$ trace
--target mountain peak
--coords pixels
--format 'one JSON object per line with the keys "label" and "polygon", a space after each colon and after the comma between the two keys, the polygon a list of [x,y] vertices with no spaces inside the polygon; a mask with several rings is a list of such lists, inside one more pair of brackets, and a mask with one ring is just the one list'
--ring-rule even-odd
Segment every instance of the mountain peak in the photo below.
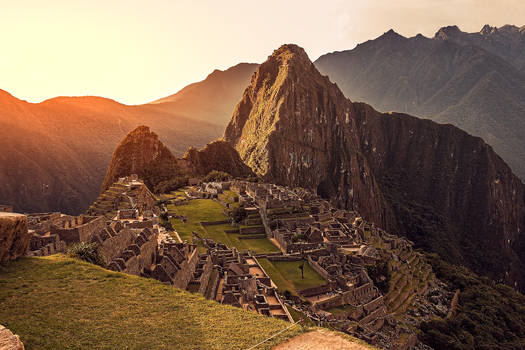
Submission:
{"label": "mountain peak", "polygon": [[399,34],[392,29],[390,29],[379,37],[376,39],[386,39],[388,40],[404,38],[402,39],[406,38],[405,37]]}
{"label": "mountain peak", "polygon": [[128,134],[126,137],[127,138],[131,138],[136,137],[140,135],[145,135],[150,134],[152,137],[157,138],[158,138],[157,134],[151,131],[149,127],[145,125],[142,125],[137,127],[129,133]]}
{"label": "mountain peak", "polygon": [[462,33],[462,32],[457,25],[453,25],[449,26],[441,27],[436,33],[434,37],[435,39],[446,40],[452,37]]}
{"label": "mountain peak", "polygon": [[295,44],[284,44],[274,51],[272,55],[267,58],[270,60],[277,60],[281,64],[301,63],[312,64],[307,54],[303,48]]}
{"label": "mountain peak", "polygon": [[148,126],[142,125],[129,132],[115,150],[102,185],[102,191],[104,191],[120,178],[134,174],[138,174],[145,182],[147,186],[151,189],[161,181],[168,180],[173,176],[180,172],[175,156],[170,151],[158,138],[157,134],[151,131]]}
{"label": "mountain peak", "polygon": [[485,35],[492,34],[496,32],[497,32],[498,29],[495,26],[493,27],[488,24],[485,24],[482,29],[481,28],[480,34]]}

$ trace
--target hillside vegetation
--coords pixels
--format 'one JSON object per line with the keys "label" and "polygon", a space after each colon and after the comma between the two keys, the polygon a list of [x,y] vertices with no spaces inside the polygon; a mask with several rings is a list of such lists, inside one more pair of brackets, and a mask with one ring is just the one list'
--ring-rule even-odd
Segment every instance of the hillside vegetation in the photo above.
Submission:
{"label": "hillside vegetation", "polygon": [[464,268],[448,264],[436,256],[431,256],[429,260],[439,278],[450,284],[451,288],[460,291],[459,298],[459,306],[456,313],[445,320],[434,320],[421,324],[422,340],[436,350],[446,350],[525,349],[525,296],[502,284],[496,284],[488,279],[476,275]]}
{"label": "hillside vegetation", "polygon": [[[213,349],[244,349],[289,326],[289,323],[206,300],[202,296],[182,291],[153,280],[110,271],[60,255],[41,258],[24,258],[0,268],[0,319],[4,325],[20,336],[27,349],[173,349],[180,350]],[[296,326],[256,349],[266,349],[302,332],[301,326]]]}

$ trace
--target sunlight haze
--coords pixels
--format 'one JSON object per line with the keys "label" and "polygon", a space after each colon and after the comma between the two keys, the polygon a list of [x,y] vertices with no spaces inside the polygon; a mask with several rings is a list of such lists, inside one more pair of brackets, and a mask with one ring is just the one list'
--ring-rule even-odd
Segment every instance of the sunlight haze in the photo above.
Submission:
{"label": "sunlight haze", "polygon": [[391,28],[402,35],[411,36],[421,33],[430,37],[443,25],[456,24],[464,31],[479,31],[484,24],[499,26],[506,24],[524,25],[525,2],[520,0],[494,1],[455,0],[403,1],[364,0],[354,1],[267,1],[263,3],[248,1],[85,1],[4,1],[0,15],[0,29],[2,33],[2,53],[0,61],[1,88],[21,99],[37,102],[59,95],[95,95],[107,97],[128,104],[145,103],[171,94],[188,84],[203,79],[215,69],[225,69],[240,62],[261,62],[283,43],[295,43],[305,48],[312,61],[327,52],[353,48],[358,43],[377,37]]}

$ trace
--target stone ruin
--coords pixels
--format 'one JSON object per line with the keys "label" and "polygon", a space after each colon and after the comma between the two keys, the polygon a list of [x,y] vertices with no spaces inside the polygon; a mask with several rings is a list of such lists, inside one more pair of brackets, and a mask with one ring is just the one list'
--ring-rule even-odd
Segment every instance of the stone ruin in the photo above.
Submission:
{"label": "stone ruin", "polygon": [[293,322],[292,318],[282,299],[278,294],[270,278],[259,263],[256,257],[247,253],[241,253],[235,248],[229,248],[221,243],[217,243],[210,239],[204,239],[194,232],[196,240],[201,241],[207,249],[207,253],[200,256],[203,261],[211,260],[211,271],[210,276],[217,276],[212,280],[208,281],[208,292],[205,297],[215,300],[223,304],[228,304],[265,315]]}
{"label": "stone ruin", "polygon": [[[156,198],[142,181],[135,174],[127,177],[121,178],[109,188],[99,196],[86,212],[87,215],[96,216],[104,216],[109,219],[113,219],[117,216],[121,215],[126,216],[130,215],[137,219],[143,217],[152,218],[156,215],[160,215],[160,210],[156,205]],[[135,209],[137,214],[132,214]]]}
{"label": "stone ruin", "polygon": [[[376,265],[382,258],[394,259],[410,265],[409,258],[414,256],[413,243],[404,238],[391,235],[376,227],[367,223],[355,212],[334,208],[331,204],[305,189],[292,189],[272,184],[253,183],[236,180],[230,184],[230,189],[238,194],[240,205],[256,208],[260,213],[267,237],[277,243],[281,251],[281,255],[269,254],[265,256],[269,260],[279,260],[292,261],[304,260],[328,282],[324,285],[306,290],[298,291],[303,301],[308,301],[309,306],[305,308],[303,302],[293,305],[313,320],[328,322],[334,325],[339,329],[360,337],[372,343],[388,346],[404,332],[408,333],[406,345],[413,341],[414,334],[399,324],[388,312],[384,297],[367,273],[367,267]],[[371,236],[382,243],[381,253],[373,246]],[[424,293],[427,288],[421,288],[417,293]]]}
{"label": "stone ruin", "polygon": [[71,216],[56,212],[54,213],[38,213],[28,214],[29,229],[32,234],[31,241],[27,255],[34,256],[44,256],[66,251],[67,247],[72,244],[78,242],[89,242],[92,240],[94,233],[100,230],[106,226],[106,221],[104,217],[100,216],[96,217],[83,215],[77,216]]}

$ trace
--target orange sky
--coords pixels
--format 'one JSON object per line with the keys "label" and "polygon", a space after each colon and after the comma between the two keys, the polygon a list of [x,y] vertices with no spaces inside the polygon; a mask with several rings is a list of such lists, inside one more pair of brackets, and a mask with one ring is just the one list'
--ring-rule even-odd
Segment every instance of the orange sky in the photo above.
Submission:
{"label": "orange sky", "polygon": [[97,95],[112,98],[124,103],[133,104],[148,102],[175,92],[189,83],[203,79],[215,68],[224,69],[241,62],[262,62],[273,50],[283,43],[295,43],[304,47],[312,60],[325,52],[353,48],[355,44],[376,37],[391,28],[406,36],[412,36],[418,33],[431,37],[440,26],[457,23],[463,31],[478,31],[486,23],[499,26],[506,24],[525,25],[525,0],[420,0],[416,1],[396,0],[253,1],[247,0],[198,1],[170,0],[135,1],[131,0],[92,0],[88,1],[60,0],[0,0],[1,53],[0,58],[0,89],[6,90],[19,98],[35,102],[59,95]]}

